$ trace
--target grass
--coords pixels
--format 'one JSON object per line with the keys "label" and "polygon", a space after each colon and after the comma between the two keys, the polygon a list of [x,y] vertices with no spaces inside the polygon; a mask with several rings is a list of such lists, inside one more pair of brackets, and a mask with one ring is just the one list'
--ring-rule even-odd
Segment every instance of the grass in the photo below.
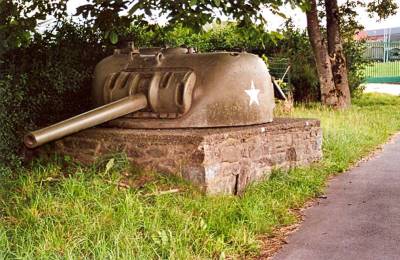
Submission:
{"label": "grass", "polygon": [[369,77],[400,77],[400,61],[396,61],[392,62],[375,62],[370,65],[369,64],[366,68],[366,76]]}
{"label": "grass", "polygon": [[[324,135],[324,161],[310,167],[294,169],[287,173],[275,171],[270,179],[252,186],[241,197],[225,196],[206,196],[183,181],[158,174],[141,172],[128,166],[122,155],[110,161],[106,160],[90,167],[79,167],[68,160],[58,159],[50,163],[36,162],[31,169],[20,172],[3,172],[0,184],[0,258],[37,259],[76,259],[85,258],[102,259],[106,258],[137,259],[167,258],[176,259],[193,259],[256,256],[260,249],[259,236],[270,233],[276,228],[294,223],[297,219],[288,209],[301,207],[306,201],[322,192],[328,176],[342,172],[388,139],[390,135],[400,130],[400,98],[381,95],[366,95],[355,101],[352,109],[342,112],[323,108],[318,105],[298,106],[292,115],[298,117],[321,118]],[[122,189],[114,184],[128,176],[138,188]],[[182,189],[180,193],[157,195],[157,191],[175,188]]]}

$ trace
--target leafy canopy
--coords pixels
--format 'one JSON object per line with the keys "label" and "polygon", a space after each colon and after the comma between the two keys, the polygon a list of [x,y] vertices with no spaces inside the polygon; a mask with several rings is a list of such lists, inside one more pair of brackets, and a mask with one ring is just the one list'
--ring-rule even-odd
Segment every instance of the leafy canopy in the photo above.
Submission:
{"label": "leafy canopy", "polygon": [[8,50],[26,46],[30,41],[31,35],[36,29],[39,21],[45,21],[49,14],[53,16],[57,19],[66,16],[66,6],[67,0],[29,0],[31,1],[23,0],[0,0],[0,56]]}

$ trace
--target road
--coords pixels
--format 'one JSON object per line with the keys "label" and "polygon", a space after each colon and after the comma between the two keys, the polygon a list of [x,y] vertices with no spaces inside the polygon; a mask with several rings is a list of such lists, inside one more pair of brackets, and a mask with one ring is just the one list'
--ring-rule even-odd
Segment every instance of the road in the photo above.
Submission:
{"label": "road", "polygon": [[309,260],[318,259],[400,259],[400,135],[397,135],[389,144],[385,145],[383,151],[370,160],[362,163],[357,167],[331,180],[326,191],[327,199],[319,199],[319,204],[306,210],[305,220],[298,231],[289,236],[287,243],[273,259],[278,260],[289,259],[298,260],[305,259]]}

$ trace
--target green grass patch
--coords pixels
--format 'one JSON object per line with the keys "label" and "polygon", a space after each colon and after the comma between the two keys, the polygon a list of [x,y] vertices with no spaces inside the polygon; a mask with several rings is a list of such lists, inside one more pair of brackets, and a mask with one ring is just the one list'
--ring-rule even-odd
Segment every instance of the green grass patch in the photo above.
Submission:
{"label": "green grass patch", "polygon": [[375,62],[367,66],[366,67],[366,76],[369,78],[373,78],[378,77],[376,78],[383,77],[400,77],[400,61],[394,61],[390,62]]}
{"label": "green grass patch", "polygon": [[[93,258],[151,259],[156,258],[187,259],[222,258],[226,256],[239,257],[257,255],[260,249],[259,236],[271,232],[278,227],[294,223],[297,219],[288,209],[300,207],[309,199],[321,193],[328,176],[345,170],[387,140],[390,135],[400,130],[400,98],[381,95],[365,95],[356,101],[349,111],[333,111],[317,105],[295,107],[292,117],[321,118],[324,138],[323,144],[324,154],[323,161],[310,167],[294,169],[287,173],[275,171],[270,179],[252,186],[241,197],[225,196],[206,196],[183,181],[158,174],[141,172],[130,167],[122,156],[116,156],[112,162],[108,160],[89,167],[82,167],[60,159],[47,163],[36,162],[31,169],[18,172],[7,171],[0,175],[0,258],[37,259],[65,258],[70,259]],[[115,184],[128,176],[138,188],[124,189]],[[159,190],[179,188],[182,192],[157,196]],[[144,176],[150,176],[146,182],[141,182]]]}

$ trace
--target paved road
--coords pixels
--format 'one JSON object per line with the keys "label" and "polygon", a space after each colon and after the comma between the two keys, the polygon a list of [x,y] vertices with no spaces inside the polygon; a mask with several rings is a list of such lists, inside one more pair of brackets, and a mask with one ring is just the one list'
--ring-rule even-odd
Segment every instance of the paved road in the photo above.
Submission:
{"label": "paved road", "polygon": [[358,167],[330,181],[327,191],[327,199],[319,199],[320,204],[306,210],[305,220],[300,229],[288,238],[288,242],[273,260],[289,259],[298,260],[305,259],[309,260],[318,259],[400,259],[400,134],[393,141],[385,146],[383,152],[370,161],[364,162]]}
{"label": "paved road", "polygon": [[400,95],[400,84],[374,84],[370,83],[365,85],[365,89],[364,92],[367,93],[375,92],[376,93],[382,93],[394,95]]}

